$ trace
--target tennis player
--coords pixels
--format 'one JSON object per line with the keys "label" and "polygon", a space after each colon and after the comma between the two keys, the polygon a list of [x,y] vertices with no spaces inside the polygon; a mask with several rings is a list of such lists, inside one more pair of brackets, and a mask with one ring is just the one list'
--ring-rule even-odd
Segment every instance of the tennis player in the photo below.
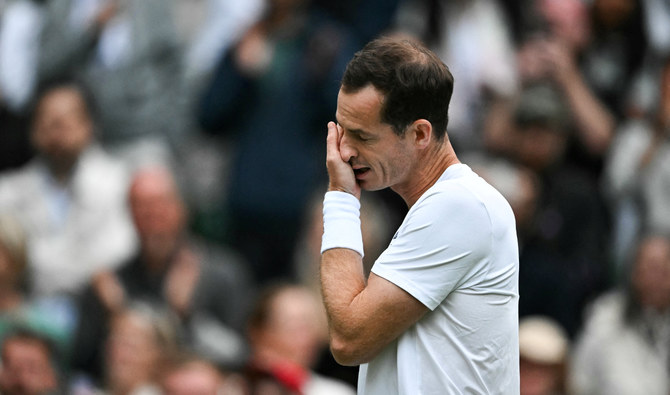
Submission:
{"label": "tennis player", "polygon": [[[343,365],[360,365],[358,394],[437,394],[519,394],[518,298],[518,250],[514,216],[508,203],[498,192],[458,159],[447,135],[448,110],[454,80],[447,66],[433,53],[418,43],[382,37],[367,44],[349,63],[343,77],[338,98],[336,121],[327,125],[327,165],[330,181],[324,201],[324,232],[322,242],[321,281],[324,302],[329,319],[331,350],[336,360]],[[410,209],[387,249],[377,259],[368,278],[364,274],[362,259],[364,253],[359,216],[361,190],[379,190],[388,187],[399,194]]]}

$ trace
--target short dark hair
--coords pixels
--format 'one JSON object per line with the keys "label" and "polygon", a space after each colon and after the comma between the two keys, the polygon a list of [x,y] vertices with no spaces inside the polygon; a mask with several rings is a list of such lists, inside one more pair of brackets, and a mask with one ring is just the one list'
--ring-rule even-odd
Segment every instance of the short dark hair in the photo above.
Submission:
{"label": "short dark hair", "polygon": [[386,37],[381,37],[370,42],[361,50],[357,52],[347,66],[342,79],[341,86],[342,90],[348,93],[355,92],[371,84],[376,89],[384,95],[380,116],[382,122],[390,124],[396,134],[402,136],[406,128],[417,119],[425,119],[431,122],[436,138],[440,141],[446,134],[449,104],[453,91],[454,79],[449,69],[437,55],[416,41]]}

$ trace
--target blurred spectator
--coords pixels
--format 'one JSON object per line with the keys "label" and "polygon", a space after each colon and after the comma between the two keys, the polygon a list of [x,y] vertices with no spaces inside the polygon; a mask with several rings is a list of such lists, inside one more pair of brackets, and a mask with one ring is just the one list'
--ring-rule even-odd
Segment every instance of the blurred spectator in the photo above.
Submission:
{"label": "blurred spectator", "polygon": [[27,264],[26,259],[26,236],[20,223],[11,215],[4,213],[0,215],[0,339],[17,328],[27,328],[38,334],[48,337],[63,359],[57,362],[64,368],[73,327],[72,322],[64,320],[57,310],[52,309],[49,303],[42,303],[29,298],[26,291]]}
{"label": "blurred spectator", "polygon": [[[610,54],[608,48],[608,25],[594,25],[594,19],[599,15],[597,11],[603,8],[605,1],[597,0],[593,2],[591,15],[587,4],[579,0],[535,0],[531,6],[536,11],[529,18],[538,18],[528,22],[529,28],[519,50],[519,69],[523,83],[532,83],[545,80],[553,81],[563,94],[574,118],[576,138],[582,156],[596,158],[588,161],[598,162],[607,150],[614,132],[617,114],[622,114],[622,108],[615,101],[622,100],[628,88],[622,83],[630,80],[634,74],[634,67],[630,65],[630,70],[621,70],[631,61],[637,61],[628,50],[635,47],[634,37],[626,37],[629,41],[625,43],[614,40]],[[604,57],[600,60],[602,75],[607,75],[607,81],[595,81],[599,76],[591,70],[599,58],[601,46]],[[604,55],[622,56],[623,58],[611,59]],[[599,172],[599,164],[595,164],[595,173]],[[613,39],[619,37],[619,33],[612,33]],[[619,89],[615,95],[609,91],[613,89]],[[619,3],[630,3],[628,0]],[[616,85],[610,86],[613,81]]]}
{"label": "blurred spectator", "polygon": [[205,90],[199,114],[200,125],[208,131],[225,133],[233,137],[234,154],[225,205],[228,218],[226,239],[244,254],[251,265],[259,284],[280,277],[292,277],[292,260],[304,209],[316,185],[325,180],[325,169],[321,163],[326,151],[323,138],[326,122],[332,118],[342,72],[355,47],[352,43],[350,31],[321,12],[307,0],[268,1],[265,15],[224,55],[214,71],[211,83]]}
{"label": "blurred spectator", "polygon": [[644,0],[593,0],[589,5],[590,38],[581,55],[580,68],[586,80],[595,93],[619,120],[626,112],[625,106],[633,81],[641,69],[648,47],[648,40],[645,30],[644,14],[642,8]]}
{"label": "blurred spectator", "polygon": [[77,294],[87,285],[94,273],[104,269],[114,269],[132,254],[136,240],[125,201],[129,177],[123,166],[103,152],[94,139],[94,125],[84,91],[72,82],[58,82],[45,88],[38,98],[31,134],[32,142],[38,154],[29,164],[15,171],[0,174],[0,210],[12,212],[21,222],[27,236],[29,279],[30,294],[37,297],[50,297],[60,294]]}
{"label": "blurred spectator", "polygon": [[505,117],[508,104],[518,89],[518,82],[512,37],[509,22],[498,0],[460,0],[447,2],[439,0],[405,0],[400,2],[396,27],[399,31],[408,33],[422,40],[444,60],[456,78],[449,114],[449,134],[451,142],[462,152],[483,149],[488,134],[497,135],[502,132],[495,129],[505,124],[497,117]]}
{"label": "blurred spectator", "polygon": [[261,15],[266,0],[174,0],[172,7],[181,48],[185,89],[184,98],[186,109],[186,129],[188,133],[180,143],[178,149],[178,178],[183,186],[184,198],[191,212],[192,222],[191,228],[197,233],[210,238],[220,237],[221,203],[225,193],[226,179],[229,172],[232,147],[224,138],[203,133],[197,122],[196,113],[200,97],[221,57]]}
{"label": "blurred spectator", "polygon": [[[159,386],[160,374],[167,364],[171,356],[177,352],[178,346],[176,329],[170,314],[159,307],[148,304],[134,302],[120,309],[110,322],[110,331],[105,341],[104,360],[104,380],[99,386],[102,394],[117,395],[158,395],[162,393]],[[77,393],[95,393],[96,385],[85,387],[83,381],[79,381],[71,391]]]}
{"label": "blurred spectator", "polygon": [[637,230],[649,228],[670,233],[670,60],[665,65],[656,85],[658,90],[655,111],[648,118],[630,119],[622,124],[618,131],[607,159],[604,175],[605,194],[613,208],[614,222],[613,253],[619,276],[628,271],[621,266],[630,261]]}
{"label": "blurred spectator", "polygon": [[567,335],[561,326],[553,319],[541,316],[528,316],[520,320],[519,327],[520,367],[520,395],[561,395],[566,394],[566,378],[568,355],[570,344]]}
{"label": "blurred spectator", "polygon": [[557,320],[572,337],[579,326],[584,304],[607,284],[609,268],[603,252],[607,241],[607,218],[593,178],[585,171],[565,161],[565,152],[570,135],[570,113],[556,90],[547,84],[538,84],[524,88],[515,113],[516,128],[513,154],[518,162],[533,172],[538,184],[536,208],[529,227],[519,229],[518,235],[520,243],[520,294],[525,296],[520,299],[519,310],[521,316],[540,314],[549,316]]}
{"label": "blurred spectator", "polygon": [[590,394],[667,395],[670,391],[670,303],[670,237],[652,234],[643,237],[639,243],[627,286],[602,296],[595,301],[588,313],[586,323],[577,340],[572,365],[570,382],[575,395]]}
{"label": "blurred spectator", "polygon": [[80,300],[81,317],[74,346],[75,354],[73,362],[76,368],[98,377],[102,351],[100,341],[105,337],[107,318],[129,301],[142,300],[164,306],[178,317],[187,346],[221,363],[235,364],[244,356],[244,346],[240,332],[252,295],[250,277],[238,257],[228,251],[219,249],[190,237],[186,228],[187,214],[174,179],[166,168],[152,167],[140,170],[134,175],[129,194],[129,202],[140,241],[139,253],[117,271],[99,274]]}
{"label": "blurred spectator", "polygon": [[252,390],[257,383],[254,379],[267,375],[273,378],[292,394],[317,395],[355,394],[355,389],[342,382],[316,374],[312,369],[320,353],[327,345],[327,332],[324,312],[314,294],[301,286],[282,284],[268,286],[264,289],[251,312],[248,325],[248,334],[251,350],[250,364],[246,370],[247,379]]}
{"label": "blurred spectator", "polygon": [[5,395],[34,395],[61,394],[61,387],[60,378],[54,362],[57,358],[51,345],[45,338],[28,331],[19,331],[4,337],[2,345],[2,363],[0,367],[0,392]]}
{"label": "blurred spectator", "polygon": [[206,80],[218,62],[221,55],[229,49],[241,36],[260,16],[265,5],[264,0],[175,0],[174,6],[175,23],[181,44],[184,49],[184,71],[188,85],[198,87]]}
{"label": "blurred spectator", "polygon": [[32,102],[37,82],[37,62],[39,47],[39,36],[42,24],[42,2],[38,0],[10,0],[0,7],[0,119],[2,142],[0,146],[0,171],[22,165],[30,159],[31,154],[27,130],[28,126],[28,110]]}
{"label": "blurred spectator", "polygon": [[173,22],[171,2],[162,0],[55,0],[46,2],[46,17],[42,34],[39,67],[41,81],[74,75],[85,81],[95,100],[103,144],[129,160],[132,164],[169,161],[184,129],[185,116],[179,44]]}
{"label": "blurred spectator", "polygon": [[161,374],[161,387],[163,395],[225,395],[233,392],[224,390],[225,382],[224,374],[218,368],[218,367],[206,359],[201,358],[197,356],[185,356],[176,357]]}

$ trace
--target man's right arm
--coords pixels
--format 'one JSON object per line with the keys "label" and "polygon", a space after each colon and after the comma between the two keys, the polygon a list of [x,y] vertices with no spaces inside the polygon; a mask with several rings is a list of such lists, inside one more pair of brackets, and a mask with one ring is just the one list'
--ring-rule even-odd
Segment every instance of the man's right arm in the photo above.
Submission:
{"label": "man's right arm", "polygon": [[330,179],[329,194],[324,201],[324,239],[321,263],[321,283],[324,302],[329,321],[331,349],[336,360],[343,365],[356,365],[370,361],[386,346],[424,315],[429,309],[398,286],[372,273],[366,283],[362,260],[362,244],[360,232],[359,207],[360,188],[357,184],[350,165],[341,158],[339,148],[341,130],[332,122],[328,124],[327,162]]}
{"label": "man's right arm", "polygon": [[360,254],[352,250],[344,248],[334,248],[323,252],[321,262],[321,282],[324,301],[329,321],[331,351],[338,362],[344,365],[356,365],[370,361],[384,348],[416,322],[427,312],[428,308],[408,293],[389,281],[372,273],[366,283]]}

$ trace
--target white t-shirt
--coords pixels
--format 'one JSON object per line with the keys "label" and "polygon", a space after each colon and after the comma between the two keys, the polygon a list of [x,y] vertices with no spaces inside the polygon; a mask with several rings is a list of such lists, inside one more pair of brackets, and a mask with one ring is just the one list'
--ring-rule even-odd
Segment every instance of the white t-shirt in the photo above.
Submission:
{"label": "white t-shirt", "polygon": [[449,167],[441,177],[411,208],[389,246],[375,263],[371,271],[401,287],[431,310],[419,321],[383,350],[375,359],[360,367],[358,388],[359,394],[404,394],[408,395],[431,394],[519,394],[518,301],[518,249],[514,217],[511,208],[503,197],[465,164],[457,164]]}

